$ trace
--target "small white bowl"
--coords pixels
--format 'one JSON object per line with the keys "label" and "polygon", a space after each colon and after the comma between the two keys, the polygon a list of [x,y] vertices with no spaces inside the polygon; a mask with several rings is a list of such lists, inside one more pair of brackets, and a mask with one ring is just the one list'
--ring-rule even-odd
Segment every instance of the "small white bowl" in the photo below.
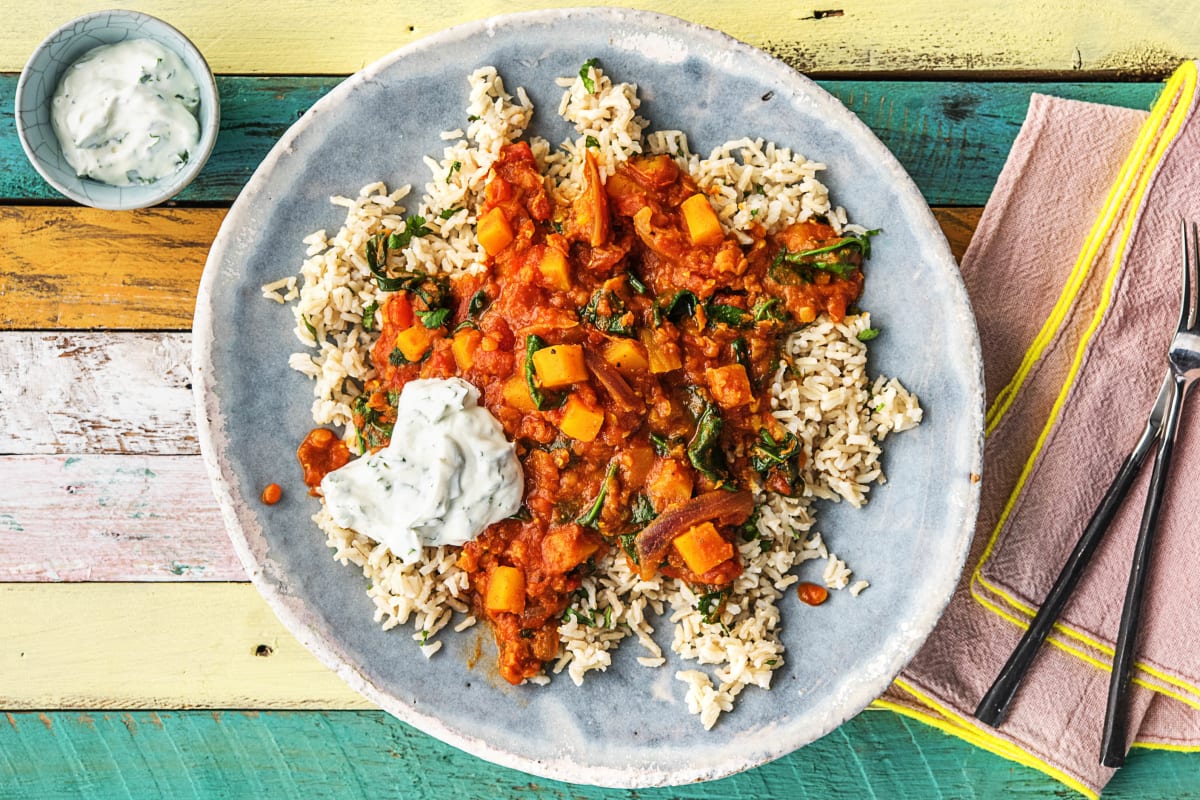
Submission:
{"label": "small white bowl", "polygon": [[[199,172],[211,154],[217,135],[220,117],[219,99],[214,77],[201,53],[187,37],[163,21],[142,13],[123,10],[110,10],[84,15],[58,28],[37,47],[20,75],[15,96],[15,120],[20,140],[29,160],[47,182],[69,199],[91,207],[112,210],[124,210],[149,207],[172,198],[187,186]],[[92,48],[124,41],[128,39],[149,39],[159,43],[179,56],[198,84],[200,97],[198,113],[200,141],[184,166],[174,174],[146,184],[118,187],[77,175],[63,155],[51,122],[51,100],[65,70]]]}

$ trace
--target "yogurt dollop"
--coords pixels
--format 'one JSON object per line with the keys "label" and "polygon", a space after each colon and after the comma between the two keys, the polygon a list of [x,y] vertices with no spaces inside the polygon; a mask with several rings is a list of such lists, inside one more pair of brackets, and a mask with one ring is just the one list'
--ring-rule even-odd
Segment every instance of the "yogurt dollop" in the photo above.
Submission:
{"label": "yogurt dollop", "polygon": [[52,124],[64,156],[76,173],[110,185],[121,186],[150,182],[174,174],[189,158],[199,142],[199,126],[196,115],[200,102],[197,82],[177,54],[149,39],[133,39],[92,49],[65,71],[52,100]]}
{"label": "yogurt dollop", "polygon": [[414,380],[405,385],[398,400],[396,420],[389,445],[327,474],[321,483],[327,509],[336,523],[382,543],[405,564],[417,561],[424,545],[463,545],[490,525],[519,511],[523,493],[523,473],[513,444],[506,439],[498,421],[480,405],[478,389],[460,378]]}

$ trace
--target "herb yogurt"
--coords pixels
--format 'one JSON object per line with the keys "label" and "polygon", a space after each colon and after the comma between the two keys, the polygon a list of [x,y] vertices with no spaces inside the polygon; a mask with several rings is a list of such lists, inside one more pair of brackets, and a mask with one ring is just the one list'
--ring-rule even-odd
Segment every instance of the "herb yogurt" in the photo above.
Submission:
{"label": "herb yogurt", "polygon": [[149,39],[133,39],[92,49],[65,71],[52,100],[52,123],[64,156],[76,173],[113,186],[147,183],[172,175],[186,163],[199,141],[199,126],[196,115],[199,105],[199,85],[177,54]]}
{"label": "herb yogurt", "polygon": [[491,525],[519,511],[524,487],[522,469],[513,444],[506,439],[498,421],[479,404],[479,390],[461,378],[412,380],[404,386],[397,403],[397,417],[388,446],[328,473],[320,483],[327,509],[336,523],[380,542],[405,563],[416,562],[424,545],[462,545]]}

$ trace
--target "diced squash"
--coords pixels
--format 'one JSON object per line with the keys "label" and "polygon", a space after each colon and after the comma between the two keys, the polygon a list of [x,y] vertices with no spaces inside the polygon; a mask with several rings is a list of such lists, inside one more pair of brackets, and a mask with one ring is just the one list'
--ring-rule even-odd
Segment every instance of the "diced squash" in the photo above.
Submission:
{"label": "diced squash", "polygon": [[396,346],[408,361],[414,363],[419,362],[429,349],[433,339],[432,332],[418,322],[398,333],[396,337]]}
{"label": "diced squash", "polygon": [[706,376],[712,396],[718,404],[725,408],[734,408],[748,404],[753,400],[753,391],[746,371],[743,365],[738,363],[734,363],[719,367],[706,369]]}
{"label": "diced squash", "polygon": [[604,423],[604,413],[600,410],[592,407],[581,400],[575,393],[567,398],[564,408],[564,412],[558,426],[565,435],[583,442],[592,442],[596,437]]}
{"label": "diced squash", "polygon": [[646,480],[646,493],[656,511],[660,514],[670,507],[684,502],[691,498],[694,485],[693,475],[676,460],[671,458],[660,458],[652,465]]}
{"label": "diced squash", "polygon": [[698,576],[703,574],[733,557],[734,552],[732,544],[722,537],[712,522],[705,522],[691,528],[673,540],[673,545],[690,570]]}
{"label": "diced squash", "polygon": [[494,256],[505,248],[514,239],[514,233],[511,225],[503,210],[499,207],[494,207],[483,216],[477,223],[477,237],[481,245],[488,254]]}
{"label": "diced squash", "polygon": [[541,549],[543,562],[547,570],[552,573],[565,573],[582,563],[598,551],[600,543],[590,536],[579,525],[569,525],[550,531],[542,541]]}
{"label": "diced squash", "polygon": [[[387,299],[382,309],[382,315],[376,319],[385,319],[392,326],[399,329],[409,328],[414,322],[414,314],[410,297],[407,292],[396,292]],[[377,320],[375,327],[379,329],[380,325]]]}
{"label": "diced squash", "polygon": [[628,373],[645,372],[649,367],[649,363],[643,347],[639,343],[629,339],[617,339],[612,341],[604,348],[603,356],[606,361],[621,372]]}
{"label": "diced squash", "polygon": [[540,386],[551,389],[564,387],[576,383],[586,381],[588,376],[581,345],[560,344],[544,348],[535,352],[532,357],[536,375]]}
{"label": "diced squash", "polygon": [[489,576],[485,600],[486,609],[493,612],[523,613],[525,606],[525,576],[522,570],[516,567],[502,565],[494,567]]}
{"label": "diced squash", "polygon": [[474,364],[476,352],[479,348],[483,337],[479,330],[471,328],[466,328],[454,335],[451,344],[452,352],[456,363],[460,371],[469,370]]}
{"label": "diced squash", "polygon": [[698,246],[713,246],[721,244],[724,239],[724,234],[719,221],[708,199],[705,195],[698,193],[688,198],[681,204],[680,209],[692,244]]}
{"label": "diced squash", "polygon": [[547,247],[544,252],[539,262],[538,267],[547,287],[562,291],[570,291],[571,285],[569,265],[565,254],[560,250],[554,247]]}
{"label": "diced squash", "polygon": [[662,374],[682,368],[682,361],[678,345],[672,342],[656,337],[655,331],[648,329],[642,329],[639,335],[641,341],[647,352],[650,371],[655,374]]}
{"label": "diced squash", "polygon": [[523,376],[516,375],[505,381],[502,391],[505,403],[509,406],[525,413],[531,413],[537,410],[529,391],[528,384]]}

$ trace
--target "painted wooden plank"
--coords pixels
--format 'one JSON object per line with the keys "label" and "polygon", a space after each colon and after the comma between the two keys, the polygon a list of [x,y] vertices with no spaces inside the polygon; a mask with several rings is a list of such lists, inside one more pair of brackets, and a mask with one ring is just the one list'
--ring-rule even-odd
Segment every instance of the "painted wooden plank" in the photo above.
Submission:
{"label": "painted wooden plank", "polygon": [[[1027,109],[1029,95],[1034,91],[1128,107],[1149,108],[1160,87],[1155,83],[980,83],[933,81],[826,80],[819,83],[862,117],[907,169],[932,205],[981,205],[985,203]],[[229,204],[267,151],[292,122],[319,97],[339,82],[337,78],[287,78],[221,77],[218,82],[222,98],[222,128],[214,154],[196,180],[179,198],[182,202]],[[26,159],[13,129],[12,114],[16,75],[0,76],[0,197],[16,202],[35,200],[60,201],[61,197],[40,178]],[[0,238],[0,248],[10,246],[5,238]]]}
{"label": "painted wooden plank", "polygon": [[[41,206],[0,206],[0,255],[6,252],[5,269],[0,270],[0,353],[19,354],[23,361],[0,364],[0,385],[11,379],[20,381],[21,365],[31,359],[56,365],[63,343],[56,339],[35,344],[2,330],[61,329],[188,330],[191,326],[196,292],[207,248],[226,212],[220,209],[162,209],[116,214],[77,207]],[[88,448],[45,437],[56,432],[32,424],[28,430],[0,431],[0,452],[87,452]],[[978,208],[948,208],[934,210],[958,258],[962,256],[978,217]],[[6,436],[57,442],[49,449],[5,449]],[[0,406],[0,424],[10,415],[39,416],[36,408],[3,410]],[[89,360],[71,362],[82,371],[76,378],[88,381]],[[157,381],[143,372],[159,364],[143,364],[135,379]],[[24,389],[34,398],[41,397],[39,387]],[[84,429],[91,436],[112,431]],[[92,337],[99,344],[108,337]],[[75,238],[86,231],[87,240]],[[174,378],[170,385],[183,385]]]}
{"label": "painted wooden plank", "polygon": [[[145,453],[190,454],[199,452],[192,412],[190,373],[190,334],[124,332],[113,334],[89,332],[48,333],[0,331],[0,381],[4,402],[0,403],[0,454],[65,453]],[[10,295],[7,302],[20,302]]]}
{"label": "painted wooden plank", "polygon": [[12,456],[0,458],[0,581],[246,581],[246,575],[226,535],[223,521],[212,493],[207,473],[200,456],[92,455]]}
{"label": "painted wooden plank", "polygon": [[[89,796],[221,800],[250,796],[387,798],[507,798],[514,800],[741,800],[772,797],[805,800],[860,797],[923,800],[933,797],[979,800],[1062,797],[1072,794],[1048,777],[891,713],[869,712],[856,717],[825,738],[755,770],[714,782],[662,789],[616,790],[539,779],[468,756],[378,711],[308,712],[10,712],[0,719],[0,800]],[[1200,795],[1200,759],[1190,754],[1137,750],[1105,791],[1104,798],[1194,798]]]}
{"label": "painted wooden plank", "polygon": [[250,583],[0,583],[0,709],[310,708],[353,709],[370,705],[321,664],[286,631]]}
{"label": "painted wooden plank", "polygon": [[225,212],[218,209],[163,208],[121,213],[67,206],[0,206],[0,257],[5,265],[0,275],[0,328],[189,328],[197,289],[208,249]]}
{"label": "painted wooden plank", "polygon": [[[652,0],[632,5],[677,16],[712,27],[778,54],[798,69],[821,72],[951,70],[980,73],[992,71],[1096,71],[1160,76],[1184,58],[1199,56],[1200,21],[1186,3],[1168,4],[1138,0],[1101,4],[1081,4],[1067,0],[1013,0],[1007,3],[962,3],[957,0],[928,0],[920,4],[897,0],[850,0],[828,4],[819,12],[810,5],[669,0]],[[172,23],[194,40],[216,71],[239,73],[348,73],[395,49],[454,24],[512,11],[567,6],[573,3],[536,0],[516,6],[503,0],[444,0],[435,4],[400,4],[377,0],[349,4],[263,0],[226,5],[172,0],[149,0],[138,7]],[[0,71],[19,71],[37,43],[60,24],[83,12],[111,7],[100,0],[61,0],[55,3],[21,3],[21,24],[5,26],[0,38]],[[603,0],[596,5],[629,5],[628,0]]]}

